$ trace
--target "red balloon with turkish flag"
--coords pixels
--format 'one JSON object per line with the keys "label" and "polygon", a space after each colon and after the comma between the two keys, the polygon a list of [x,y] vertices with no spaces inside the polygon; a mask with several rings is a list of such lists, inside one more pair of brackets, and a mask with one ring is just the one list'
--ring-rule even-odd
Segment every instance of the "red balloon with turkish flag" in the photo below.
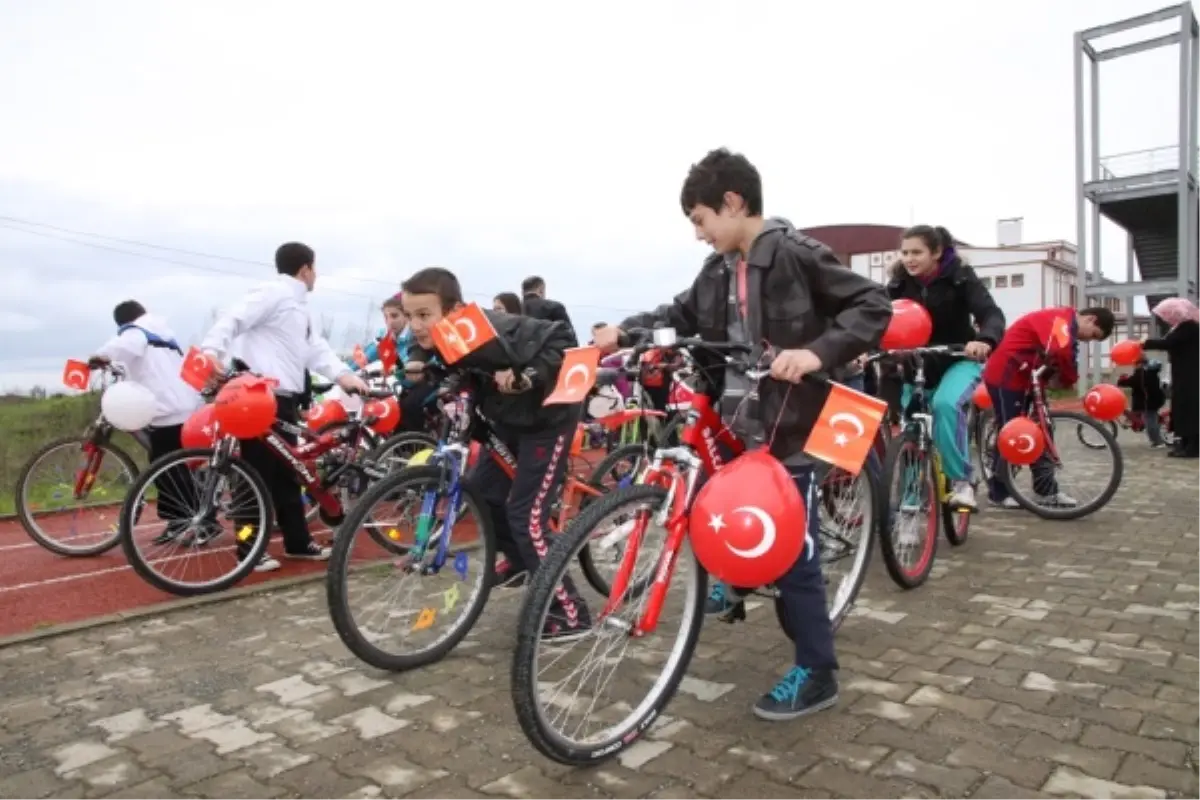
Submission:
{"label": "red balloon with turkish flag", "polygon": [[730,585],[747,588],[757,588],[779,579],[793,566],[804,551],[815,546],[807,537],[807,514],[804,500],[786,468],[764,448],[744,454],[720,469],[699,491],[691,509],[689,520],[690,543],[698,561],[711,575]]}
{"label": "red balloon with turkish flag", "polygon": [[344,406],[339,400],[331,398],[311,407],[304,415],[307,426],[314,431],[330,425],[344,422],[348,420],[348,414]]}
{"label": "red balloon with turkish flag", "polygon": [[366,403],[363,409],[364,416],[369,419],[368,426],[372,431],[381,435],[388,435],[396,428],[401,420],[401,410],[397,399],[393,395],[385,398],[372,400]]}
{"label": "red balloon with turkish flag", "polygon": [[247,374],[236,377],[221,388],[214,401],[214,416],[223,431],[239,439],[255,439],[267,433],[277,418],[277,404],[273,391],[275,380]]}
{"label": "red balloon with turkish flag", "polygon": [[181,446],[186,449],[207,449],[213,446],[217,430],[214,405],[209,404],[199,408],[186,420],[181,429]]}
{"label": "red balloon with turkish flag", "polygon": [[881,340],[880,347],[885,350],[905,350],[923,347],[929,342],[933,327],[932,320],[928,312],[924,307],[912,300],[902,298],[892,301],[893,315]]}
{"label": "red balloon with turkish flag", "polygon": [[1126,409],[1126,398],[1124,392],[1116,386],[1111,384],[1097,384],[1088,391],[1083,400],[1083,406],[1086,412],[1095,419],[1104,422],[1114,421],[1122,416]]}
{"label": "red balloon with turkish flag", "polygon": [[1000,428],[996,441],[998,450],[1005,461],[1018,466],[1030,466],[1041,457],[1045,447],[1045,437],[1039,424],[1027,417],[1015,417]]}

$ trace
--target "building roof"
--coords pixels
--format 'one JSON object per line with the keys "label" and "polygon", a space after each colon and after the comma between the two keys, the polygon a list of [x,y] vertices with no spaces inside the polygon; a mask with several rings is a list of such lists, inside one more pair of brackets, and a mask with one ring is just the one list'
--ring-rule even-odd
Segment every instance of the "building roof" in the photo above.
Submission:
{"label": "building roof", "polygon": [[[847,256],[859,254],[892,251],[899,249],[899,245],[907,226],[902,226],[856,223],[809,227],[802,229],[802,233],[819,240],[840,256]],[[971,247],[966,242],[958,241],[958,246]]]}

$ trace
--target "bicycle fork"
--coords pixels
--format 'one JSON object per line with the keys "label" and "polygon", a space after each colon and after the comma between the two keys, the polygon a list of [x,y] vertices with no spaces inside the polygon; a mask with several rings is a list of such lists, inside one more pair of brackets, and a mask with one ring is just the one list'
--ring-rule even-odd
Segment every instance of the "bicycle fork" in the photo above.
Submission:
{"label": "bicycle fork", "polygon": [[[647,484],[664,479],[670,480],[665,501],[653,515],[654,522],[668,532],[650,588],[650,593],[640,619],[629,628],[629,635],[641,638],[656,629],[667,590],[678,562],[677,558],[688,530],[688,513],[699,478],[700,459],[686,450],[679,449],[662,454],[687,469],[686,485],[680,493],[682,478],[678,473],[664,474],[661,469],[661,456],[648,468],[645,478]],[[623,600],[628,589],[647,526],[651,519],[650,513],[642,513],[627,531],[613,532],[618,535],[612,543],[607,540],[614,534],[605,537],[605,544],[615,544],[621,537],[628,537],[630,541],[624,552],[621,564],[615,577],[608,601],[600,615],[600,619],[624,627],[629,627],[610,617]]]}

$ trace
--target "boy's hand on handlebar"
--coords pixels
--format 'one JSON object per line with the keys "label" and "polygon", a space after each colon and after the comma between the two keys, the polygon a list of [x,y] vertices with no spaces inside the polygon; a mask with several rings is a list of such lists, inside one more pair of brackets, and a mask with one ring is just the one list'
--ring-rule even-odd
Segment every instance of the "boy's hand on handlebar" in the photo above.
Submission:
{"label": "boy's hand on handlebar", "polygon": [[977,361],[983,361],[987,359],[991,352],[991,346],[985,342],[979,341],[973,341],[966,344],[964,348],[964,353],[967,357]]}
{"label": "boy's hand on handlebar", "polygon": [[369,386],[357,375],[349,372],[343,374],[337,378],[337,383],[341,388],[349,393],[355,393],[363,395],[367,395],[370,391]]}
{"label": "boy's hand on handlebar", "polygon": [[772,378],[793,383],[799,383],[805,375],[820,371],[823,367],[820,358],[810,350],[804,349],[792,349],[779,352],[772,361],[770,367],[770,374]]}
{"label": "boy's hand on handlebar", "polygon": [[87,364],[89,368],[94,370],[103,368],[109,365],[111,362],[109,358],[105,356],[94,355],[88,358]]}
{"label": "boy's hand on handlebar", "polygon": [[494,378],[499,391],[506,394],[518,394],[530,388],[530,382],[524,374],[517,374],[511,369],[506,369],[495,373]]}

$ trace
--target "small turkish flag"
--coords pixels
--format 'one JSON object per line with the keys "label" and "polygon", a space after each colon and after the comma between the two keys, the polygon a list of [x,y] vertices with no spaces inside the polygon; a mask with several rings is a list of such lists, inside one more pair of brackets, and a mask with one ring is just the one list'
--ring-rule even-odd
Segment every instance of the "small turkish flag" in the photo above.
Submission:
{"label": "small turkish flag", "polygon": [[198,391],[202,391],[216,370],[216,365],[211,357],[197,347],[193,346],[189,350],[182,363],[180,375],[181,379],[190,386]]}
{"label": "small turkish flag", "polygon": [[75,360],[68,360],[65,365],[62,379],[64,386],[71,389],[80,390],[88,390],[90,383],[90,369],[87,363]]}
{"label": "small turkish flag", "polygon": [[482,309],[474,302],[448,314],[432,326],[431,333],[436,347],[446,364],[451,365],[468,355],[478,350],[496,338],[496,332]]}
{"label": "small turkish flag", "polygon": [[385,373],[390,372],[395,368],[398,362],[398,355],[394,340],[390,333],[386,333],[379,341],[377,345],[377,356],[381,363]]}
{"label": "small turkish flag", "polygon": [[832,383],[829,394],[804,447],[805,453],[841,468],[854,475],[858,474],[870,451],[879,427],[888,407],[886,402],[856,391],[837,383]]}
{"label": "small turkish flag", "polygon": [[581,403],[595,384],[597,368],[601,353],[598,347],[591,346],[566,349],[555,389],[544,401],[544,405]]}
{"label": "small turkish flag", "polygon": [[[1071,338],[1068,320],[1063,317],[1057,317],[1053,320],[1051,328],[1050,341],[1056,343],[1059,348],[1065,348],[1070,344]],[[1049,341],[1046,348],[1049,349]]]}

